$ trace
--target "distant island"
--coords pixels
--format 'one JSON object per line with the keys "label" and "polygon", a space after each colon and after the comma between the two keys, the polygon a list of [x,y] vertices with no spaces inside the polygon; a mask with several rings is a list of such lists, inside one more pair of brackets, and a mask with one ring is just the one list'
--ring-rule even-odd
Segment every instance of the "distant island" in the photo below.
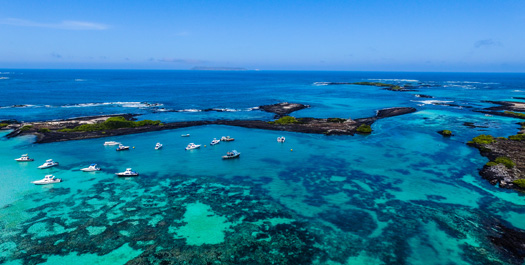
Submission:
{"label": "distant island", "polygon": [[202,67],[194,67],[189,70],[193,70],[208,71],[246,71],[249,69],[238,67],[204,67],[200,66]]}

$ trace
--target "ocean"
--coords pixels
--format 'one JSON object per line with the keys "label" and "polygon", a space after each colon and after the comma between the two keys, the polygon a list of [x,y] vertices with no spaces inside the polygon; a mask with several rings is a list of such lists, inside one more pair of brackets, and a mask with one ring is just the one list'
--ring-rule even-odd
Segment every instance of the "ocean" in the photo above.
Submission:
{"label": "ocean", "polygon": [[[137,119],[160,120],[164,122],[227,119],[273,120],[275,115],[258,110],[258,106],[283,102],[307,104],[311,107],[292,113],[294,117],[341,118],[373,117],[378,109],[394,107],[415,107],[416,113],[382,119],[373,124],[371,135],[335,136],[273,131],[214,125],[105,138],[42,144],[34,144],[34,137],[26,136],[6,139],[7,131],[0,131],[0,263],[11,264],[365,264],[520,264],[512,255],[491,243],[495,224],[525,230],[525,202],[523,194],[493,186],[479,176],[478,171],[489,160],[465,143],[481,133],[504,137],[517,133],[519,119],[486,115],[476,111],[494,105],[488,101],[524,101],[525,74],[495,73],[330,72],[284,71],[159,71],[125,70],[43,70],[1,69],[0,74],[0,120],[39,121],[108,114],[138,113]],[[415,91],[397,92],[370,86],[348,85],[329,85],[325,82],[379,82],[412,86]],[[51,173],[65,181],[52,185],[37,186],[29,183]],[[130,151],[118,152],[102,143],[112,140],[131,146]],[[118,178],[113,174],[131,167],[141,174],[138,178]],[[221,156],[233,149],[243,153],[239,159],[222,160]],[[47,169],[37,169],[47,158],[60,162],[59,166]],[[232,136],[236,141],[210,146],[211,139]],[[79,170],[96,162],[103,170],[87,173]],[[20,163],[13,160],[26,153],[36,161]],[[190,142],[203,145],[200,149],[187,151],[183,148]],[[444,129],[451,130],[455,135],[447,139],[436,132]],[[278,136],[286,136],[285,144],[275,141]],[[165,146],[159,150],[153,150],[158,141]]]}

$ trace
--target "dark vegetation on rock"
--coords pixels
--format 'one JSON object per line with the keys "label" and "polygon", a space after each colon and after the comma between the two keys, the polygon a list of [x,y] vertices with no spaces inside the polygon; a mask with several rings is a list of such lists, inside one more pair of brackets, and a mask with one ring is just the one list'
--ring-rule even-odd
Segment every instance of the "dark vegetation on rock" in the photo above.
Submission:
{"label": "dark vegetation on rock", "polygon": [[442,130],[437,132],[443,136],[448,137],[453,136],[452,132],[449,130]]}
{"label": "dark vegetation on rock", "polygon": [[73,128],[66,128],[58,130],[60,132],[80,132],[101,131],[112,130],[116,129],[125,128],[131,128],[147,126],[157,126],[162,125],[160,121],[157,120],[155,121],[150,120],[134,121],[129,120],[121,116],[111,117],[106,120],[106,121],[98,123],[92,124],[85,124],[77,126]]}
{"label": "dark vegetation on rock", "polygon": [[361,124],[356,130],[356,132],[363,134],[368,134],[372,132],[372,129],[370,125],[366,124]]}

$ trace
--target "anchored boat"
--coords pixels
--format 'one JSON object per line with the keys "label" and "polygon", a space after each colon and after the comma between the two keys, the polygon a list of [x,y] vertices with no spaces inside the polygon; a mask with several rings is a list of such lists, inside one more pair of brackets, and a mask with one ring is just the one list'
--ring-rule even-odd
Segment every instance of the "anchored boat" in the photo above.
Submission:
{"label": "anchored boat", "polygon": [[58,178],[54,178],[56,177],[52,175],[46,175],[43,179],[30,182],[36,185],[41,185],[52,184],[62,182],[62,179]]}

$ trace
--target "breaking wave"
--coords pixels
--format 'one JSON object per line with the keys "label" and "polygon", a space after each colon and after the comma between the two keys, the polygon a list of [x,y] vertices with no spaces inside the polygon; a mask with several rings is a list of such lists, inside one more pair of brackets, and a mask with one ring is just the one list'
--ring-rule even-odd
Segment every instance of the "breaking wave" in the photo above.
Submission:
{"label": "breaking wave", "polygon": [[58,105],[37,105],[25,104],[6,106],[0,107],[1,108],[56,108],[60,107],[61,108],[82,108],[91,107],[108,106],[112,106],[130,108],[138,108],[142,109],[149,108],[156,108],[164,105],[161,103],[135,102],[103,102],[101,103],[82,103],[76,104]]}

